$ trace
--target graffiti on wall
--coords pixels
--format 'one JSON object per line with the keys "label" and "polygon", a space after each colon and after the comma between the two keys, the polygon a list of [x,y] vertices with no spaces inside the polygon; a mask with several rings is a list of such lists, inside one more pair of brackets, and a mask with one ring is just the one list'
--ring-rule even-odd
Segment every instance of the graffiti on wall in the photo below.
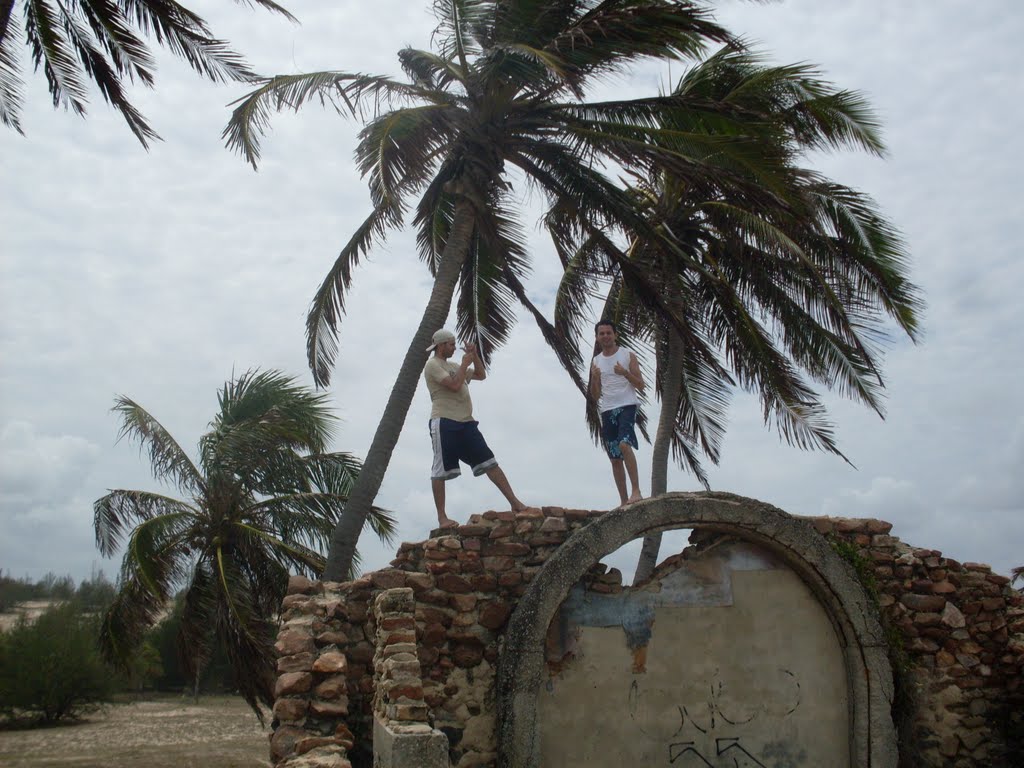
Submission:
{"label": "graffiti on wall", "polygon": [[[800,707],[802,695],[800,682],[792,671],[779,667],[778,673],[782,683],[772,701],[741,704],[730,698],[717,669],[708,687],[706,700],[675,704],[671,719],[676,728],[670,735],[663,730],[659,733],[651,732],[650,719],[642,716],[644,693],[635,679],[629,691],[628,711],[638,730],[646,736],[662,741],[666,746],[667,765],[683,768],[702,766],[710,768],[773,768],[777,765],[797,766],[805,762],[801,749],[780,741],[765,743],[749,732],[759,717],[777,722],[793,715]],[[665,713],[661,713],[660,722],[665,723]],[[763,734],[765,727],[756,729]]]}

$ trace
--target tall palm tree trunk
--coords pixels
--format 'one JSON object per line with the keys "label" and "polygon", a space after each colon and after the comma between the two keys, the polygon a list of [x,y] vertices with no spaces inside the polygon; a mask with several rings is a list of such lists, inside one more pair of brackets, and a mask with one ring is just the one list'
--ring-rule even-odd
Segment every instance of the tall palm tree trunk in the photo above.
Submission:
{"label": "tall palm tree trunk", "polygon": [[[667,342],[668,349],[661,389],[662,405],[652,455],[651,497],[667,493],[667,476],[672,436],[674,432],[682,390],[683,362],[683,340],[674,328],[669,326]],[[663,534],[659,532],[645,536],[633,583],[638,583],[649,578],[657,563]]]}
{"label": "tall palm tree trunk", "polygon": [[439,262],[432,291],[421,320],[408,349],[358,478],[351,491],[342,516],[333,532],[323,577],[327,581],[340,581],[349,577],[357,542],[382,482],[414,396],[426,357],[425,351],[434,332],[441,328],[447,318],[460,273],[468,253],[475,222],[475,208],[467,198],[460,197],[456,204],[451,230]]}

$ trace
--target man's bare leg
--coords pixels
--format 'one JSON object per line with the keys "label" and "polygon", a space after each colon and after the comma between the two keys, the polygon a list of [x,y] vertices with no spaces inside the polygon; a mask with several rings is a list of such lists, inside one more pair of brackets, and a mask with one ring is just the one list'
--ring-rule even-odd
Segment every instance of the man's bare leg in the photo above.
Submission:
{"label": "man's bare leg", "polygon": [[610,459],[614,481],[620,497],[620,505],[627,503],[627,490],[624,463],[622,459]]}
{"label": "man's bare leg", "polygon": [[486,471],[486,475],[496,486],[510,504],[512,511],[522,511],[527,509],[528,507],[516,497],[512,489],[508,480],[500,466],[495,465]]}
{"label": "man's bare leg", "polygon": [[623,498],[624,503],[630,503],[641,500],[642,496],[639,489],[639,485],[637,463],[635,454],[630,444],[626,442],[622,442],[619,447],[623,457],[623,463],[628,474],[632,491],[628,499]]}
{"label": "man's bare leg", "polygon": [[438,518],[438,528],[445,528],[454,527],[458,525],[457,521],[452,520],[448,518],[445,512],[445,480],[431,479],[431,485],[433,496]]}

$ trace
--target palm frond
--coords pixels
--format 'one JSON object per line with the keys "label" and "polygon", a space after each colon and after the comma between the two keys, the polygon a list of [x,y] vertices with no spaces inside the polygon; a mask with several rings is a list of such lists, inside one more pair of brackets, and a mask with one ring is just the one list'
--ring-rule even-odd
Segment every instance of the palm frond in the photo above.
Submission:
{"label": "palm frond", "polygon": [[829,183],[822,183],[814,186],[811,192],[820,202],[824,213],[832,226],[841,246],[842,264],[855,279],[856,288],[877,303],[914,342],[919,339],[919,317],[924,305],[919,290],[909,279],[909,259],[902,238],[889,222],[883,218],[870,198],[849,188]]}
{"label": "palm frond", "polygon": [[672,93],[676,95],[725,103],[764,123],[784,126],[798,146],[805,149],[861,149],[878,156],[884,153],[877,117],[862,94],[836,89],[834,85],[821,79],[821,72],[807,64],[768,66],[763,63],[763,57],[742,47],[727,46],[700,62],[683,75]]}
{"label": "palm frond", "polygon": [[144,34],[153,36],[158,42],[176,56],[182,59],[197,73],[215,82],[255,82],[258,78],[249,68],[242,56],[231,49],[226,41],[213,38],[204,20],[196,14],[173,0],[120,0],[125,16],[132,20]]}
{"label": "palm frond", "polygon": [[138,37],[114,0],[77,0],[77,4],[96,40],[110,58],[110,64],[117,73],[127,74],[131,80],[137,79],[145,85],[150,86],[154,83],[153,71],[155,66],[152,56],[142,39]]}
{"label": "palm frond", "polygon": [[443,90],[447,88],[451,82],[458,82],[465,86],[465,79],[463,73],[454,62],[431,52],[407,47],[398,52],[398,56],[403,69],[416,86],[421,88]]}
{"label": "palm frond", "polygon": [[331,71],[294,75],[282,75],[264,81],[260,87],[230,105],[235,107],[222,135],[229,149],[237,150],[255,169],[260,158],[261,139],[268,129],[271,113],[289,109],[296,111],[313,98],[319,99],[321,105],[331,104],[338,113],[346,112],[358,117],[368,106],[365,101],[370,100],[375,114],[383,107],[418,99],[426,99],[436,92],[422,89],[384,77]]}
{"label": "palm frond", "polygon": [[24,101],[24,84],[21,76],[20,57],[20,45],[10,24],[13,10],[13,0],[8,0],[8,12],[4,14],[0,13],[0,123],[23,134],[20,121],[22,105]]}
{"label": "palm frond", "polygon": [[710,481],[701,461],[692,435],[688,434],[683,428],[678,427],[673,431],[671,442],[673,457],[680,466],[691,473],[706,490],[711,490]]}
{"label": "palm frond", "polygon": [[493,24],[493,45],[520,41],[533,47],[542,47],[548,44],[555,36],[577,21],[591,3],[590,0],[515,0],[511,2],[496,3]]}
{"label": "palm frond", "polygon": [[[708,359],[707,350],[684,346],[682,353],[681,399],[675,408],[678,440],[685,438],[694,442],[713,463],[718,464],[728,421],[728,413],[733,383],[731,377],[716,364]],[[682,457],[690,461],[681,444],[677,449]],[[672,404],[663,403],[663,407],[673,408]]]}
{"label": "palm frond", "polygon": [[285,568],[315,578],[321,572],[326,562],[322,553],[297,542],[288,542],[255,526],[242,523],[235,523],[232,528],[240,537],[248,537],[259,542],[259,545],[269,551],[274,558]]}
{"label": "palm frond", "polygon": [[802,379],[785,356],[778,351],[770,335],[724,287],[720,291],[721,301],[716,304],[712,316],[712,330],[722,341],[729,369],[735,373],[738,383],[749,391],[757,393],[761,399],[766,423],[773,422],[776,429],[786,443],[805,450],[816,449],[824,450],[846,459],[835,441],[834,428],[816,394]]}
{"label": "palm frond", "polygon": [[189,515],[196,517],[201,513],[194,507],[177,499],[145,491],[131,490],[114,490],[94,502],[94,527],[97,547],[103,557],[110,557],[118,550],[127,527],[157,517],[169,515]]}
{"label": "palm frond", "polygon": [[137,582],[121,583],[115,597],[105,613],[102,621],[98,640],[101,653],[106,661],[117,668],[126,668],[135,651],[142,642],[147,631],[157,623],[165,608],[165,603],[154,600],[150,592]]}
{"label": "palm frond", "polygon": [[443,57],[458,60],[460,68],[464,71],[468,71],[468,58],[479,54],[481,47],[476,35],[488,26],[488,17],[493,12],[494,0],[433,0],[433,10],[438,23],[433,36]]}
{"label": "palm frond", "polygon": [[272,0],[235,0],[236,3],[242,4],[251,7],[255,5],[265,9],[269,10],[282,16],[294,23],[299,23],[298,19],[291,14],[283,7]]}
{"label": "palm frond", "polygon": [[337,352],[338,325],[345,310],[345,295],[351,284],[354,269],[358,266],[360,257],[366,255],[374,241],[383,241],[387,231],[401,224],[401,210],[395,208],[393,201],[385,200],[378,204],[373,211],[356,231],[342,250],[314,297],[306,321],[307,347],[307,359],[316,384],[320,387],[328,386]]}
{"label": "palm frond", "polygon": [[151,517],[137,524],[127,541],[119,577],[121,583],[138,583],[155,601],[162,602],[168,601],[184,577],[183,560],[189,548],[196,519],[189,509]]}
{"label": "palm frond", "polygon": [[420,257],[427,265],[431,275],[436,275],[437,263],[444,250],[454,220],[455,204],[455,196],[450,189],[450,183],[455,179],[457,172],[457,163],[449,159],[440,168],[434,178],[426,187],[417,206],[413,225],[417,231],[417,246]]}
{"label": "palm frond", "polygon": [[124,396],[118,396],[112,410],[120,415],[122,422],[118,438],[138,441],[140,449],[147,449],[153,474],[156,479],[169,481],[177,485],[182,490],[193,493],[201,492],[204,488],[203,477],[186,453],[163,426],[143,408],[132,400]]}
{"label": "palm frond", "polygon": [[322,452],[333,436],[336,418],[330,413],[326,394],[312,392],[298,383],[297,379],[274,370],[262,371],[252,369],[226,382],[218,396],[219,409],[200,445],[205,467],[229,468],[236,476],[257,476],[265,471],[260,462],[266,459],[273,464],[275,454],[294,455],[296,451]]}
{"label": "palm frond", "polygon": [[558,53],[575,73],[573,79],[581,83],[587,78],[608,76],[642,59],[693,58],[700,54],[708,42],[728,43],[734,41],[729,32],[715,22],[709,12],[690,2],[673,2],[669,0],[626,0],[622,2],[604,2],[594,4],[572,24],[568,25],[546,44],[547,49]]}
{"label": "palm frond", "polygon": [[140,523],[130,537],[121,566],[117,593],[103,620],[100,636],[101,649],[105,657],[113,663],[123,665],[137,647],[146,633],[156,622],[173,595],[175,586],[184,581],[185,573],[182,560],[185,536],[189,530],[192,517],[189,513],[171,513],[150,518]]}
{"label": "palm frond", "polygon": [[524,286],[513,274],[507,274],[506,280],[518,300],[534,319],[545,341],[554,352],[557,359],[587,402],[587,424],[595,428],[599,421],[596,405],[590,397],[587,383],[582,376],[584,362],[575,343],[575,336],[567,336],[546,318],[527,296]]}
{"label": "palm frond", "polygon": [[[106,101],[123,116],[130,129],[143,146],[148,149],[150,140],[160,138],[142,115],[129,101],[123,89],[117,72],[103,54],[94,44],[88,31],[77,20],[65,15],[64,24],[64,31],[70,44],[76,52],[85,72],[97,86]],[[146,70],[139,70],[145,77],[151,82],[152,78]]]}
{"label": "palm frond", "polygon": [[456,306],[456,332],[461,339],[473,339],[485,364],[489,364],[493,351],[505,343],[515,322],[514,297],[505,279],[510,272],[519,275],[527,272],[527,257],[522,234],[512,219],[505,215],[497,201],[490,212],[479,217],[470,252],[462,268],[459,283],[459,296]]}
{"label": "palm frond", "polygon": [[36,68],[42,67],[55,107],[69,108],[82,116],[86,113],[87,93],[75,60],[74,48],[62,31],[61,14],[60,9],[54,9],[47,0],[27,0],[25,7],[27,36]]}
{"label": "palm frond", "polygon": [[196,680],[213,655],[216,639],[216,625],[219,603],[216,583],[210,561],[203,557],[197,560],[191,570],[188,583],[181,600],[180,622],[177,643],[178,657],[187,680]]}
{"label": "palm frond", "polygon": [[371,121],[362,129],[356,155],[361,173],[370,177],[371,198],[375,205],[391,200],[400,201],[405,190],[418,188],[428,182],[443,150],[448,149],[451,131],[450,121],[458,118],[458,112],[444,104],[429,104],[420,106],[397,109]]}

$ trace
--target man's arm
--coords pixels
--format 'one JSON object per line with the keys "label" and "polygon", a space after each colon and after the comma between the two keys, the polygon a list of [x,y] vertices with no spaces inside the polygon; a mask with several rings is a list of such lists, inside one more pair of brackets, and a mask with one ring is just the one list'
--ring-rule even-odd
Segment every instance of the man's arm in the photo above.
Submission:
{"label": "man's arm", "polygon": [[449,374],[446,370],[442,369],[445,375],[436,377],[437,382],[447,389],[454,392],[460,390],[464,383],[469,378],[468,369],[472,361],[471,356],[467,354],[464,358],[457,372]]}
{"label": "man's arm", "polygon": [[477,350],[476,345],[472,343],[468,343],[465,348],[467,355],[472,355],[472,365],[473,369],[471,377],[474,380],[482,380],[486,379],[487,373],[483,362]]}
{"label": "man's arm", "polygon": [[624,376],[631,385],[638,391],[643,391],[646,387],[636,354],[630,351],[629,369],[623,368],[620,363],[616,363],[614,369],[614,373]]}
{"label": "man's arm", "polygon": [[[465,352],[458,372],[440,380],[441,385],[452,391],[458,391],[467,380],[484,380],[486,376],[486,371],[482,360],[477,351],[475,344],[469,342],[465,347]],[[469,370],[472,365],[472,371]]]}
{"label": "man's arm", "polygon": [[592,362],[590,369],[590,375],[589,390],[591,398],[596,401],[600,400],[601,392],[601,380],[600,369]]}
{"label": "man's arm", "polygon": [[630,352],[630,369],[626,379],[639,391],[643,391],[646,386],[638,360],[635,353]]}

